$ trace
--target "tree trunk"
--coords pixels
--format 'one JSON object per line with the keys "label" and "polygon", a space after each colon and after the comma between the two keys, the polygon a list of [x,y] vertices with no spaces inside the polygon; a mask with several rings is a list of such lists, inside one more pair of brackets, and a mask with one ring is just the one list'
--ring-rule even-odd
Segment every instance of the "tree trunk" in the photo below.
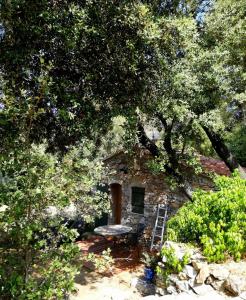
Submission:
{"label": "tree trunk", "polygon": [[138,125],[138,129],[137,133],[139,142],[154,156],[152,157],[159,157],[160,155],[159,150],[155,143],[150,140],[147,136],[145,132],[144,128],[140,121],[139,120],[137,127]]}
{"label": "tree trunk", "polygon": [[161,115],[158,116],[165,130],[165,135],[163,145],[166,152],[168,156],[169,162],[171,166],[171,168],[168,166],[171,170],[170,169],[170,174],[174,176],[179,184],[181,185],[181,188],[186,196],[190,199],[192,199],[192,195],[193,191],[192,185],[187,181],[179,170],[179,160],[176,152],[172,145],[172,133],[173,125],[175,120],[173,119],[172,125],[168,125],[166,119]]}
{"label": "tree trunk", "polygon": [[237,160],[230,151],[226,145],[225,142],[221,136],[208,127],[203,125],[204,126],[202,126],[210,141],[212,145],[212,146],[218,155],[224,162],[231,172],[232,172],[237,169],[239,170],[240,177],[244,179],[246,179],[246,173],[242,167],[240,165]]}
{"label": "tree trunk", "polygon": [[[177,172],[178,165],[178,161],[176,156],[176,152],[172,149],[170,139],[168,142],[168,139],[172,137],[170,136],[166,139],[166,143],[171,147],[169,149],[167,146],[168,150],[169,151],[165,150],[168,152],[169,161],[171,166],[167,164],[163,165],[168,175],[170,175],[174,177],[185,195],[189,199],[193,198],[192,197],[192,188],[188,181],[185,180],[181,174]],[[138,139],[141,144],[148,150],[149,150],[153,157],[160,157],[160,151],[159,149],[154,142],[149,139],[146,134],[143,126],[139,121],[138,123]]]}

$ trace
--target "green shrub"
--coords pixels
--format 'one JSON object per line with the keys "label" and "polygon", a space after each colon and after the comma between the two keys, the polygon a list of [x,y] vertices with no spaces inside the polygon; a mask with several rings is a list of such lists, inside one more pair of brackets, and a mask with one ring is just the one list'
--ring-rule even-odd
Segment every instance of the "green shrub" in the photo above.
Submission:
{"label": "green shrub", "polygon": [[11,150],[4,158],[0,157],[0,299],[37,300],[67,299],[68,295],[74,288],[74,278],[79,267],[77,261],[80,256],[79,248],[74,242],[77,236],[77,230],[67,228],[61,215],[47,217],[47,208],[51,206],[61,210],[71,203],[75,203],[85,221],[89,221],[100,215],[107,203],[99,191],[94,190],[101,178],[102,170],[101,164],[86,158],[83,148],[73,148],[59,161],[55,155],[47,153],[45,145],[30,145],[30,147]]}
{"label": "green shrub", "polygon": [[185,254],[182,259],[180,259],[176,256],[174,248],[170,247],[169,248],[165,247],[163,247],[161,251],[161,255],[162,259],[164,262],[163,264],[159,264],[156,269],[156,273],[163,278],[165,283],[166,283],[169,275],[172,274],[177,274],[182,271],[185,266],[189,263],[189,255]]}
{"label": "green shrub", "polygon": [[149,254],[148,252],[143,252],[142,255],[142,257],[140,261],[148,268],[150,268],[155,269],[160,258],[159,255],[154,255],[153,253]]}
{"label": "green shrub", "polygon": [[202,246],[203,253],[210,262],[219,262],[225,260],[230,254],[235,260],[239,260],[246,251],[246,242],[245,238],[246,234],[246,181],[240,178],[237,173],[230,177],[221,176],[216,178],[215,182],[217,190],[208,192],[202,191],[196,191],[193,196],[193,202],[186,203],[173,218],[168,221],[167,230],[168,239],[176,241],[185,242],[197,243]]}

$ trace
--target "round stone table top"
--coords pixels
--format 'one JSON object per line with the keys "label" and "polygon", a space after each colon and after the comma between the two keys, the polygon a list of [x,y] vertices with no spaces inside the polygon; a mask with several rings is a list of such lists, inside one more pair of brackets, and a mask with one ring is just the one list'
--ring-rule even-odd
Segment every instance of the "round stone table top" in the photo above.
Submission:
{"label": "round stone table top", "polygon": [[104,236],[115,236],[119,235],[126,234],[132,231],[132,227],[118,224],[116,225],[107,225],[98,227],[94,229],[94,232],[97,234]]}

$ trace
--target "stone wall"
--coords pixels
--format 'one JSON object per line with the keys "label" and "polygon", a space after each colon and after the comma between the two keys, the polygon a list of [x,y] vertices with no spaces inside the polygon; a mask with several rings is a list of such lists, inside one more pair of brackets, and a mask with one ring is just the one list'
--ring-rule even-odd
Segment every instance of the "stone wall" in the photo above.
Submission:
{"label": "stone wall", "polygon": [[[108,179],[108,184],[119,183],[122,187],[122,214],[121,223],[136,228],[137,224],[144,221],[146,226],[145,235],[151,235],[156,217],[157,204],[160,203],[165,204],[167,201],[169,210],[168,215],[169,217],[176,213],[178,209],[187,200],[181,192],[177,188],[175,191],[171,189],[165,176],[161,174],[153,174],[146,163],[150,160],[150,156],[146,152],[140,151],[131,157],[123,153],[119,153],[105,160],[105,162],[111,173]],[[144,215],[135,213],[132,212],[131,201],[131,187],[141,187],[145,188],[144,211]],[[205,177],[200,177],[198,178],[194,177],[194,186],[199,186],[206,189],[211,188],[211,182]],[[114,217],[112,208],[112,212],[108,219],[109,224],[113,224]]]}

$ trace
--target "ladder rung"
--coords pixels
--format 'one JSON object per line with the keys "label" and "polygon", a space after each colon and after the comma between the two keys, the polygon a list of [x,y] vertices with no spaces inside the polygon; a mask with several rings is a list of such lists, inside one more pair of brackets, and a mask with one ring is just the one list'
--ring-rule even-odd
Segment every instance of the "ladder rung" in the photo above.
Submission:
{"label": "ladder rung", "polygon": [[[157,243],[159,242],[155,241],[156,237],[157,238],[161,239],[160,240],[161,245],[163,242],[163,235],[166,225],[165,227],[168,216],[167,218],[168,212],[168,205],[167,203],[165,204],[158,204],[157,209],[157,213],[156,220],[152,235],[151,248],[149,249],[152,249],[157,246],[153,245]],[[161,236],[160,233],[160,228],[161,230]],[[161,223],[161,227],[160,225]],[[162,212],[163,211],[165,212]]]}

